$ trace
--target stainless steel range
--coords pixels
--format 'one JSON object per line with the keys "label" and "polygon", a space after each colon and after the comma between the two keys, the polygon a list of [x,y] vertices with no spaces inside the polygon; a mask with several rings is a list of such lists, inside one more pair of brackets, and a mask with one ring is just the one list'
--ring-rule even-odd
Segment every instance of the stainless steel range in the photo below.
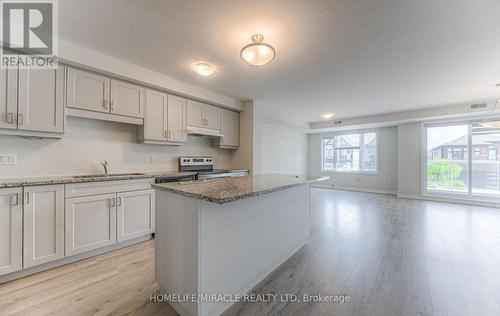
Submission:
{"label": "stainless steel range", "polygon": [[218,178],[229,177],[244,176],[248,175],[248,170],[214,169],[214,161],[213,157],[179,157],[179,171],[184,171],[197,172],[196,179],[200,180],[205,179]]}

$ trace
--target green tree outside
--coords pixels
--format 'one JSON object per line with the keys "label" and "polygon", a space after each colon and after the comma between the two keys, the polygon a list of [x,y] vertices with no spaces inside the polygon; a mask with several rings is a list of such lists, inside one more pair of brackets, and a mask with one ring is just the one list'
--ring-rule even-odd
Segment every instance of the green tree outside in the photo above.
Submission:
{"label": "green tree outside", "polygon": [[459,179],[461,175],[463,170],[462,166],[454,162],[450,159],[444,158],[439,158],[429,162],[427,170],[427,177],[429,186],[436,188],[440,188],[458,190],[463,190],[465,187],[465,183]]}

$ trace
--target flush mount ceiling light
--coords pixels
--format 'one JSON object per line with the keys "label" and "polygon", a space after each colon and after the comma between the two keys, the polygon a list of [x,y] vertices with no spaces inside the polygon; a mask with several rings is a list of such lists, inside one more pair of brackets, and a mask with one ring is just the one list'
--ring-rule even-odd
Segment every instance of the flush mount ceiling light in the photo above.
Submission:
{"label": "flush mount ceiling light", "polygon": [[195,64],[195,70],[199,75],[204,76],[208,76],[212,75],[215,71],[215,68],[211,65],[209,63],[201,62],[200,62]]}
{"label": "flush mount ceiling light", "polygon": [[332,112],[323,112],[325,113],[321,113],[320,116],[325,119],[329,119],[333,117],[336,114]]}
{"label": "flush mount ceiling light", "polygon": [[251,36],[252,43],[249,44],[243,47],[240,53],[241,58],[246,62],[252,65],[256,65],[258,66],[266,64],[273,60],[275,56],[275,50],[272,46],[268,44],[263,42],[264,36],[260,34],[255,34]]}

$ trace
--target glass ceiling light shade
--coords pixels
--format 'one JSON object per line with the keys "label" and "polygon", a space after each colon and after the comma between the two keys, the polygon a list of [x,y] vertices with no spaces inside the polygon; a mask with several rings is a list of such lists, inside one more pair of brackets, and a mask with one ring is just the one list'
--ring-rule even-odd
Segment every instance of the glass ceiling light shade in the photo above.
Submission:
{"label": "glass ceiling light shade", "polygon": [[204,76],[208,76],[212,75],[215,71],[214,67],[208,63],[200,62],[195,65],[195,70],[199,75]]}
{"label": "glass ceiling light shade", "polygon": [[268,44],[263,42],[264,36],[260,34],[254,34],[251,38],[252,42],[241,49],[240,55],[243,60],[249,64],[258,66],[266,64],[273,60],[275,56],[275,50],[272,46]]}
{"label": "glass ceiling light shade", "polygon": [[336,114],[332,112],[323,112],[325,113],[321,113],[320,116],[325,119],[329,119],[333,117]]}

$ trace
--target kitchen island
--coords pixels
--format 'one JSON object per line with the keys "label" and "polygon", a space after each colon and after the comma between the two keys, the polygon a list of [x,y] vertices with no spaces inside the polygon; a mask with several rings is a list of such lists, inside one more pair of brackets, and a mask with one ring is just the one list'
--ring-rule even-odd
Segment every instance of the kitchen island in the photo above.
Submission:
{"label": "kitchen island", "polygon": [[155,274],[165,300],[182,315],[219,315],[234,303],[242,299],[244,295],[286,260],[307,243],[311,230],[310,183],[328,178],[322,177],[275,175],[261,175],[188,182],[157,184],[153,186],[157,189],[156,199]]}

